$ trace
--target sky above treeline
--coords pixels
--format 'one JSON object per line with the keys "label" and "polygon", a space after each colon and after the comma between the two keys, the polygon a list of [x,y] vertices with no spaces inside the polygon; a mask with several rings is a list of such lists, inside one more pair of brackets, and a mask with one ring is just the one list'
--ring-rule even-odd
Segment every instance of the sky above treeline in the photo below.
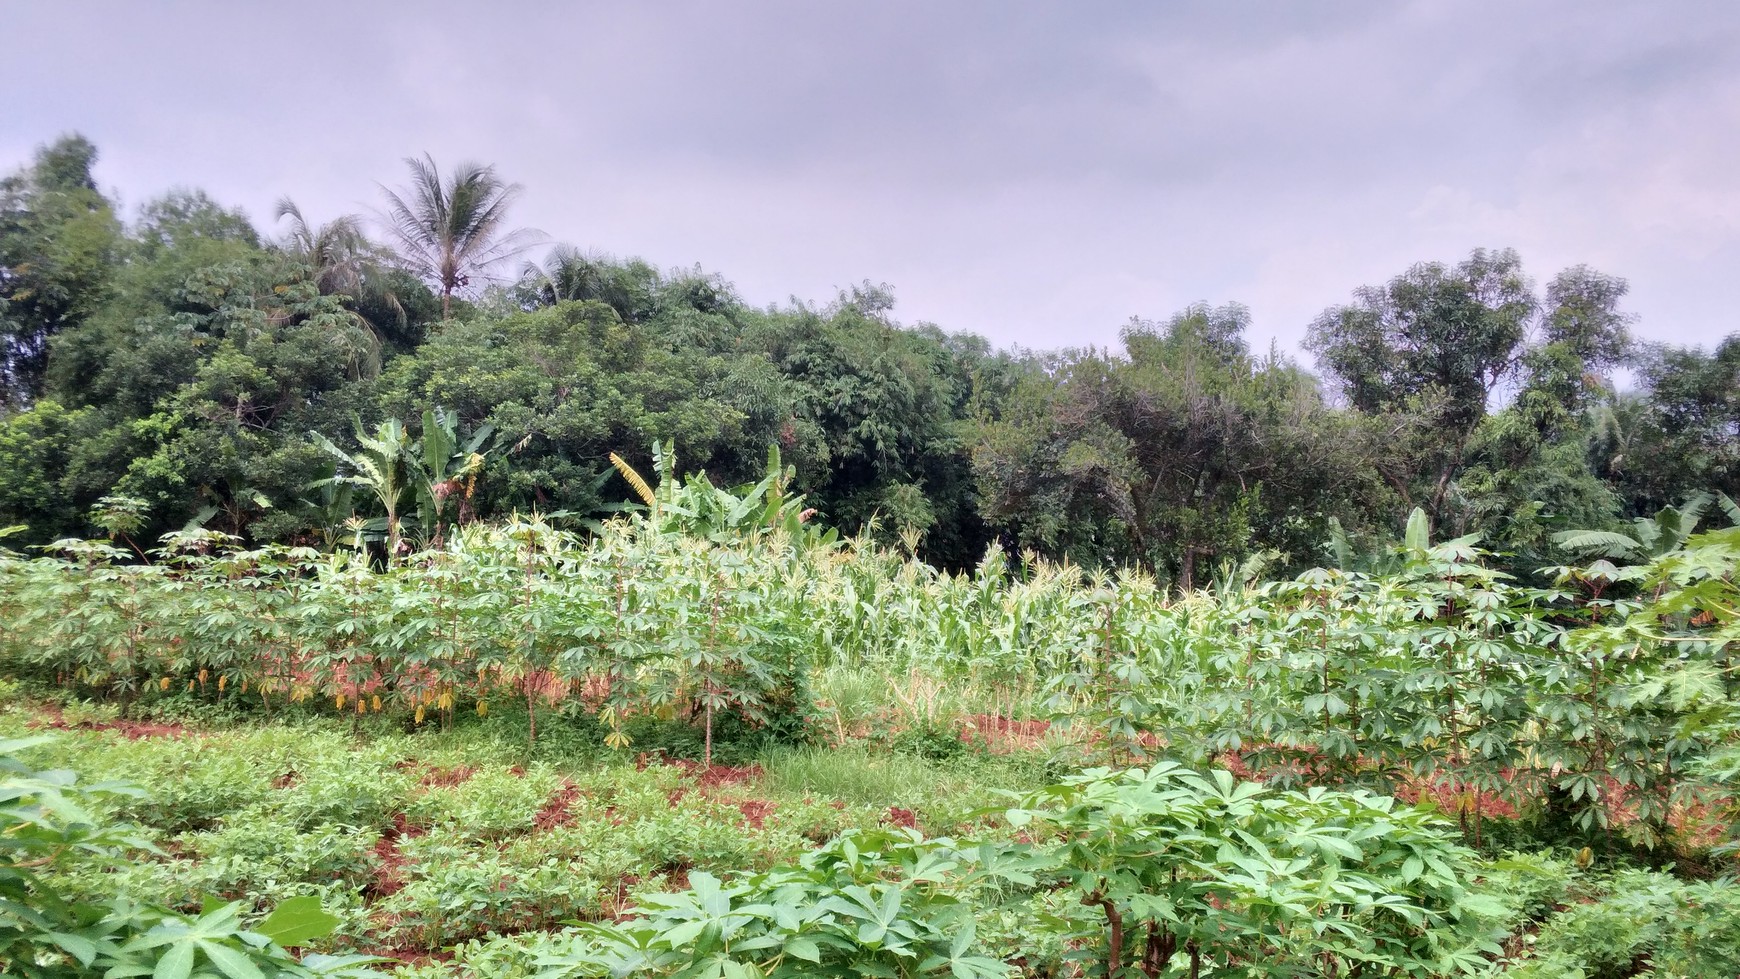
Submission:
{"label": "sky above treeline", "polygon": [[524,187],[516,221],[580,248],[721,273],[753,304],[827,299],[861,280],[893,285],[899,317],[1035,348],[1113,343],[1130,316],[1161,318],[1192,302],[1242,302],[1253,310],[1253,344],[1294,348],[1319,311],[1422,260],[1457,261],[1475,247],[1516,247],[1537,280],[1579,262],[1629,279],[1639,336],[1707,345],[1740,328],[1740,8],[1730,0],[1661,4],[1596,0],[1255,3],[790,2],[273,4],[65,0],[7,5],[0,73],[0,165],[10,170],[58,133],[80,130],[100,147],[99,181],[129,208],[173,185],[196,186],[245,211],[269,234],[273,201],[288,193],[313,221],[377,206],[380,184],[402,184],[406,155],[487,162]]}

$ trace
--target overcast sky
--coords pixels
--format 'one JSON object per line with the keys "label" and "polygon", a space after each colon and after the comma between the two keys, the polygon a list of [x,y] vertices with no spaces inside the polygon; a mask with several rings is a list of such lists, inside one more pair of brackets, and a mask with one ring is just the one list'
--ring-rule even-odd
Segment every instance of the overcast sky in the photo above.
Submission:
{"label": "overcast sky", "polygon": [[826,299],[860,279],[892,284],[900,317],[1036,348],[1112,342],[1129,316],[1162,317],[1195,300],[1251,306],[1255,342],[1294,346],[1316,312],[1421,260],[1458,260],[1475,246],[1516,247],[1536,279],[1578,262],[1629,278],[1641,336],[1706,344],[1740,328],[1740,3],[1711,2],[1029,3],[738,2],[670,3],[5,2],[0,82],[0,165],[10,169],[59,132],[81,130],[100,147],[99,180],[131,206],[173,185],[196,185],[267,226],[273,200],[290,193],[313,220],[372,207],[412,153],[488,162],[525,187],[515,218],[579,247],[723,273],[751,303]]}

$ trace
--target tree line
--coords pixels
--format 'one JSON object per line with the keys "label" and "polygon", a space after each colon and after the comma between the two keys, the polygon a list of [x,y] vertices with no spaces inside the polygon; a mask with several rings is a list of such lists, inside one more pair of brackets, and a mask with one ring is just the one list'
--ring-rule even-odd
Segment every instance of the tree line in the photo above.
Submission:
{"label": "tree line", "polygon": [[543,243],[511,221],[517,188],[487,166],[416,159],[374,216],[311,221],[287,198],[265,230],[198,190],[172,189],[124,218],[93,180],[96,147],[78,135],[57,139],[0,184],[0,525],[22,525],[10,542],[37,544],[103,530],[146,540],[194,524],[255,540],[319,545],[436,539],[453,524],[536,511],[579,528],[638,499],[625,474],[652,464],[651,446],[670,444],[685,466],[724,484],[759,479],[775,446],[819,519],[848,532],[871,531],[946,569],[973,566],[991,543],[1091,566],[1142,566],[1179,587],[1199,586],[1229,564],[1321,564],[1326,544],[1374,550],[1418,507],[1443,537],[1479,533],[1518,570],[1563,562],[1554,534],[1622,528],[1704,491],[1740,495],[1740,333],[1707,350],[1635,342],[1622,279],[1578,265],[1537,283],[1512,250],[1478,250],[1456,263],[1422,262],[1322,313],[1307,330],[1310,364],[1249,346],[1246,308],[1197,304],[1160,319],[1131,319],[1119,349],[1003,350],[974,335],[896,321],[890,288],[862,282],[825,303],[747,304],[721,275],[555,246],[528,262]]}

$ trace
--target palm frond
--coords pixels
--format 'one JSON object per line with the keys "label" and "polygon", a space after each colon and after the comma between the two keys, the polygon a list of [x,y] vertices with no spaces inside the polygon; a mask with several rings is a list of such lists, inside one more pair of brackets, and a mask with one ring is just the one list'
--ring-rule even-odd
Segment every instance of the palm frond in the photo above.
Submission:
{"label": "palm frond", "polygon": [[1553,535],[1554,542],[1563,549],[1574,553],[1599,555],[1608,558],[1625,558],[1638,552],[1642,546],[1636,539],[1622,533],[1594,530],[1560,532]]}

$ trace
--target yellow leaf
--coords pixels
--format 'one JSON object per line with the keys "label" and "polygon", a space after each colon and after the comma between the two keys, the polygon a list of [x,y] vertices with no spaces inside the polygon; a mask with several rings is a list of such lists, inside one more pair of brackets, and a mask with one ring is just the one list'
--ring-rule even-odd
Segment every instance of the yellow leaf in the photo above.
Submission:
{"label": "yellow leaf", "polygon": [[657,499],[653,490],[641,475],[616,453],[612,452],[608,456],[609,460],[635,492],[648,507],[656,507]]}
{"label": "yellow leaf", "polygon": [[169,688],[170,682],[170,677],[162,677],[160,680],[160,691],[166,692]]}
{"label": "yellow leaf", "polygon": [[423,705],[418,705],[415,711],[414,720],[414,724],[420,724],[424,721],[425,715],[425,709]]}

